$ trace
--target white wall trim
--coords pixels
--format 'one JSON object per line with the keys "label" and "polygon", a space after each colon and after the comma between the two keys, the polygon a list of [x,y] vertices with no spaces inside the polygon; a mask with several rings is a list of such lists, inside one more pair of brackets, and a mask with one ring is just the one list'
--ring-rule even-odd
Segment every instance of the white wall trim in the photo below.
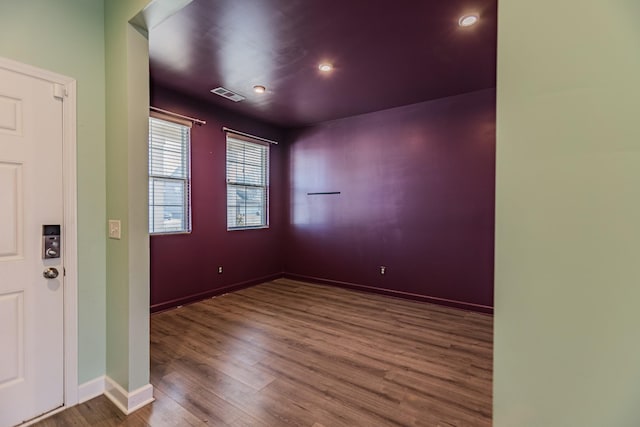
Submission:
{"label": "white wall trim", "polygon": [[133,412],[154,401],[153,392],[153,387],[150,383],[131,392],[128,392],[112,379],[106,375],[105,380],[105,386],[106,390],[104,394],[108,398],[126,415],[130,414]]}
{"label": "white wall trim", "polygon": [[104,394],[106,389],[106,378],[104,375],[91,380],[86,382],[78,386],[78,403],[80,404],[99,396]]}
{"label": "white wall trim", "polygon": [[63,225],[64,257],[64,266],[66,273],[64,283],[64,407],[74,406],[78,401],[78,339],[77,260],[77,168],[76,153],[77,139],[76,113],[77,109],[76,88],[76,81],[72,78],[5,58],[0,57],[0,68],[8,70],[64,86],[67,92],[63,102],[63,175],[64,221]]}
{"label": "white wall trim", "polygon": [[64,267],[65,271],[64,292],[65,386],[65,406],[69,407],[75,405],[78,401],[78,298],[77,291],[78,287],[77,208],[77,141],[76,137],[77,121],[77,102],[76,81],[72,80],[65,84],[67,95],[63,103],[63,166],[64,218],[64,238],[67,243],[64,249]]}

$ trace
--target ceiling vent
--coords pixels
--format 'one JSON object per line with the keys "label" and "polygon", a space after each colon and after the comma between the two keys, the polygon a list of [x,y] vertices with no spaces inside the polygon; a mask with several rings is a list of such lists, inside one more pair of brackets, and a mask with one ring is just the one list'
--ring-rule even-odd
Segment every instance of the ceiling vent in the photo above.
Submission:
{"label": "ceiling vent", "polygon": [[216,88],[211,90],[211,92],[222,97],[226,98],[235,102],[238,102],[243,100],[246,99],[246,98],[238,94],[223,87],[218,87]]}

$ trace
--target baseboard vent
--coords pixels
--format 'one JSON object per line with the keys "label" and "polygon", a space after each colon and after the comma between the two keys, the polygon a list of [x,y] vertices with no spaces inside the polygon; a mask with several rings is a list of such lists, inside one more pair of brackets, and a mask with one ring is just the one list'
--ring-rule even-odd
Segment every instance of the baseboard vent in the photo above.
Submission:
{"label": "baseboard vent", "polygon": [[237,102],[244,100],[246,98],[234,92],[223,87],[219,87],[215,88],[210,91],[215,94],[230,100]]}

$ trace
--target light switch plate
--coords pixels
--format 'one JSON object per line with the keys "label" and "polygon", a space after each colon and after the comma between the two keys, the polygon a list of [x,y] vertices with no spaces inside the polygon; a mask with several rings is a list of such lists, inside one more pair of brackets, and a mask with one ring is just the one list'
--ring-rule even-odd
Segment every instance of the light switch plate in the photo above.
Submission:
{"label": "light switch plate", "polygon": [[114,239],[121,239],[121,221],[119,220],[109,220],[108,222],[109,238]]}

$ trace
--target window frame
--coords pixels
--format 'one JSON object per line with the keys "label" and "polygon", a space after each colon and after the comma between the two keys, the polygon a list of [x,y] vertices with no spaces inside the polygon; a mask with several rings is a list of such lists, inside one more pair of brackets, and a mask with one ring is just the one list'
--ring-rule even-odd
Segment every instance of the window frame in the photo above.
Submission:
{"label": "window frame", "polygon": [[[149,164],[148,171],[148,214],[149,220],[148,231],[149,235],[154,236],[182,234],[189,234],[192,232],[191,179],[191,164],[192,122],[154,111],[151,111],[149,115],[148,159]],[[186,178],[178,178],[160,174],[152,174],[151,151],[152,147],[151,132],[152,120],[158,120],[186,128],[187,132],[187,139],[185,148],[181,159],[184,163],[185,170],[186,174]],[[152,182],[154,179],[172,182],[183,182],[183,200],[181,205],[184,220],[183,225],[179,230],[160,231],[156,231],[152,228],[153,224],[152,208],[159,205],[153,204]]]}
{"label": "window frame", "polygon": [[[238,231],[270,229],[270,217],[269,213],[270,201],[270,144],[244,135],[240,135],[226,130],[225,135],[225,177],[226,193],[225,202],[226,211],[225,218],[227,231]],[[264,185],[255,185],[243,184],[236,181],[230,181],[229,176],[229,152],[230,140],[234,140],[236,144],[239,143],[258,146],[264,150],[263,175]],[[229,214],[229,196],[231,187],[260,188],[264,190],[263,222],[259,225],[246,225],[230,227]]]}

